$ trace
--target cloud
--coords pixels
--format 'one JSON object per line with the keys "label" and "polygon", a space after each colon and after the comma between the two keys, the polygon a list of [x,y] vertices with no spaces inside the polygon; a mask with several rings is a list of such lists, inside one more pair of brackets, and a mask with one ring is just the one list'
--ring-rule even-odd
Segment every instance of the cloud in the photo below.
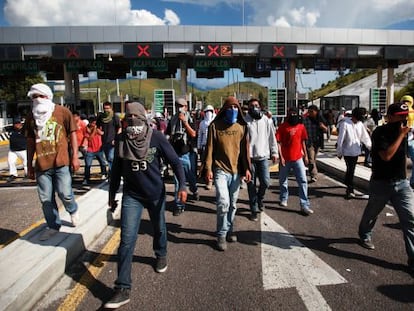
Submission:
{"label": "cloud", "polygon": [[180,20],[176,13],[169,9],[164,10],[165,17],[160,17],[145,9],[131,10],[131,0],[82,0],[82,5],[79,5],[79,1],[69,0],[7,0],[4,7],[4,16],[11,26],[60,26],[81,25],[85,26],[94,25],[178,25]]}
{"label": "cloud", "polygon": [[311,1],[303,0],[276,1],[260,0],[245,0],[245,4],[249,6],[247,10],[249,25],[274,26],[320,27],[343,28],[385,28],[389,25],[406,20],[412,19],[412,13],[414,10],[414,0],[397,0],[393,1],[385,0],[349,0],[345,1],[333,0],[315,0]]}

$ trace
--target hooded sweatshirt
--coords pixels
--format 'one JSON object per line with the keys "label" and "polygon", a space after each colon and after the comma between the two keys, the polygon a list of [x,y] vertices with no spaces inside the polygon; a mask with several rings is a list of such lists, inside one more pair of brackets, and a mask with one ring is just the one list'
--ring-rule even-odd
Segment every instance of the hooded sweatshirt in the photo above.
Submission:
{"label": "hooded sweatshirt", "polygon": [[371,149],[371,139],[364,125],[361,121],[354,123],[351,118],[345,118],[341,125],[337,142],[337,153],[338,157],[345,156],[358,156],[362,153],[361,150],[361,143],[365,145],[369,149]]}
{"label": "hooded sweatshirt", "polygon": [[248,113],[245,118],[248,128],[249,139],[250,145],[249,152],[250,158],[256,160],[269,159],[270,156],[277,155],[277,148],[275,136],[275,131],[267,116],[263,116],[259,119],[253,119]]}

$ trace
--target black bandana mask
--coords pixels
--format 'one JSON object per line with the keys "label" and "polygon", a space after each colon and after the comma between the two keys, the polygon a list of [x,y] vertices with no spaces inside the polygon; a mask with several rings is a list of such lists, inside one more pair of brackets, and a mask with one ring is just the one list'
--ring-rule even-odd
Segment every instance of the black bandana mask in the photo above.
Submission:
{"label": "black bandana mask", "polygon": [[260,108],[256,107],[250,107],[248,110],[249,115],[254,119],[261,119],[263,115],[263,113]]}

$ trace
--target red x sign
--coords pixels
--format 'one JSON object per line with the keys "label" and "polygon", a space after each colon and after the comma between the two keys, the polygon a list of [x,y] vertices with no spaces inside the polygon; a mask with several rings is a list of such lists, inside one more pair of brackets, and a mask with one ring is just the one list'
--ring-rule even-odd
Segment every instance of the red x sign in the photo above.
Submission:
{"label": "red x sign", "polygon": [[281,47],[275,46],[273,46],[273,57],[284,57],[284,50],[285,46],[279,46]]}
{"label": "red x sign", "polygon": [[148,51],[149,49],[149,45],[143,45],[145,46],[138,45],[137,48],[138,48],[138,52],[137,56],[140,57],[149,57],[150,55],[149,51]]}
{"label": "red x sign", "polygon": [[217,56],[218,58],[219,54],[218,52],[219,46],[220,45],[211,46],[213,45],[208,45],[208,49],[209,51],[207,56],[211,57],[212,56]]}
{"label": "red x sign", "polygon": [[66,57],[69,58],[79,58],[79,52],[77,47],[68,47],[67,50]]}

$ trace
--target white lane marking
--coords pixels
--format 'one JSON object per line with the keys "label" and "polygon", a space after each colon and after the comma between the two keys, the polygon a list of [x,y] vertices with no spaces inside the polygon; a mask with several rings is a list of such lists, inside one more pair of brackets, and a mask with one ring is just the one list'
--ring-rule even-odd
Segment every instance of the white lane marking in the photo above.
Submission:
{"label": "white lane marking", "polygon": [[265,290],[295,287],[308,310],[331,310],[324,298],[318,290],[316,286],[323,285],[330,285],[347,283],[346,279],[344,278],[309,249],[307,248],[293,236],[266,214],[261,212],[261,226],[262,260],[263,284]]}

